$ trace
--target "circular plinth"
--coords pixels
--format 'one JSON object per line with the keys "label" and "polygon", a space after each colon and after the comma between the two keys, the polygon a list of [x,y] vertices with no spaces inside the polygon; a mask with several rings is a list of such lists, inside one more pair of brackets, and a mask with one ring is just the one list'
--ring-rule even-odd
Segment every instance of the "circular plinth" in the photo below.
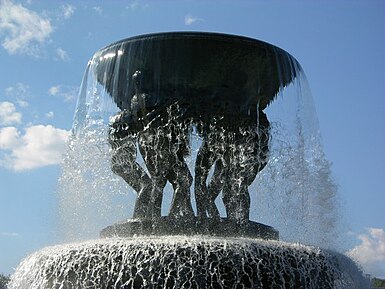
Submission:
{"label": "circular plinth", "polygon": [[124,239],[104,239],[74,244],[67,244],[46,248],[29,256],[19,266],[11,278],[9,289],[80,288],[223,288],[261,288],[266,289],[277,288],[296,289],[301,288],[322,289],[360,289],[367,288],[361,273],[350,259],[340,254],[325,251],[312,247],[275,241],[244,239],[181,237],[147,237]]}
{"label": "circular plinth", "polygon": [[279,233],[274,228],[257,222],[249,221],[247,223],[241,224],[225,218],[221,218],[221,220],[217,222],[211,221],[203,224],[198,222],[195,218],[191,220],[178,220],[168,217],[163,217],[157,221],[149,221],[134,219],[127,220],[114,224],[103,229],[100,234],[101,238],[108,237],[128,237],[137,236],[160,235],[193,235],[200,234],[225,237],[241,237],[256,238],[270,240],[279,240]]}

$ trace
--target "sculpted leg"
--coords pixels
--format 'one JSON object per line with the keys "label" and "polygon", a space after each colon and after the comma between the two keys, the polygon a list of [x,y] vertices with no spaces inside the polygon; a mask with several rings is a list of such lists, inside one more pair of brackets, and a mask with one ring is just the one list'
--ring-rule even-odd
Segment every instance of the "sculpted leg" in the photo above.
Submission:
{"label": "sculpted leg", "polygon": [[226,190],[225,186],[228,184],[225,181],[227,177],[227,172],[225,167],[224,167],[222,159],[218,159],[215,163],[215,166],[213,175],[207,188],[208,189],[208,193],[207,212],[209,216],[210,217],[214,219],[219,220],[220,216],[218,209],[215,203],[216,198],[217,198],[221,191],[225,191]]}
{"label": "sculpted leg", "polygon": [[159,152],[153,148],[151,143],[146,142],[142,137],[139,143],[139,149],[142,155],[152,179],[151,193],[150,194],[149,204],[151,215],[153,219],[157,219],[161,217],[161,210],[163,195],[163,190],[166,184],[167,180],[165,174],[162,158],[159,154]]}
{"label": "sculpted leg", "polygon": [[148,210],[152,187],[152,182],[150,178],[140,165],[136,161],[136,153],[132,150],[127,149],[127,147],[124,143],[113,151],[113,155],[111,161],[111,167],[113,172],[123,178],[126,183],[134,189],[137,193],[137,197],[135,205],[133,217],[135,218],[144,219],[150,218]]}
{"label": "sculpted leg", "polygon": [[236,220],[241,223],[249,221],[250,209],[250,194],[248,189],[260,171],[266,166],[268,157],[269,125],[266,116],[263,112],[260,112],[259,126],[251,126],[244,128],[237,138],[238,144],[234,147],[229,164],[231,168],[230,171],[230,175],[227,179],[232,183],[229,184],[230,188],[224,195],[224,201],[228,217]]}
{"label": "sculpted leg", "polygon": [[194,217],[194,214],[191,203],[190,188],[192,184],[192,176],[188,167],[183,158],[183,162],[180,158],[173,154],[168,155],[171,164],[173,164],[173,167],[171,167],[167,175],[167,179],[169,180],[172,185],[174,189],[174,196],[171,205],[169,216],[175,218],[190,218]]}
{"label": "sculpted leg", "polygon": [[[204,141],[201,146],[198,152],[195,167],[195,176],[194,191],[196,202],[197,211],[197,215],[198,219],[203,220],[207,218],[207,214],[210,206],[211,197],[208,189],[206,185],[207,178],[210,170],[215,160],[212,151],[209,150],[208,145],[206,141]],[[217,211],[215,204],[214,204],[216,211]]]}

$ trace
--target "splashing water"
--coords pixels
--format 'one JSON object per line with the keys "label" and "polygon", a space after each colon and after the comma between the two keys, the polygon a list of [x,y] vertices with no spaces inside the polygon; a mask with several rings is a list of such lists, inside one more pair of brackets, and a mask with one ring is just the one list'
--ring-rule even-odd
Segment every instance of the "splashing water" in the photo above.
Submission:
{"label": "splashing water", "polygon": [[[359,279],[359,272],[350,259],[336,253],[324,251],[314,247],[280,242],[245,239],[218,239],[200,236],[191,238],[176,236],[169,238],[152,237],[127,239],[108,239],[48,247],[28,257],[20,266],[18,271],[12,278],[12,284],[8,289],[21,288],[183,288],[297,288],[317,289],[321,288],[360,289],[367,287],[367,280]],[[340,267],[348,268],[341,272]]]}
{"label": "splashing water", "polygon": [[[336,246],[335,242],[338,238],[338,217],[337,187],[331,175],[330,166],[323,153],[319,129],[310,91],[301,68],[295,66],[297,78],[291,85],[281,89],[274,104],[265,110],[270,122],[269,156],[267,164],[249,188],[251,199],[250,219],[263,222],[273,226],[279,230],[281,239],[332,248]],[[95,78],[94,62],[90,61],[83,82],[74,121],[73,133],[63,167],[63,172],[60,182],[61,216],[63,232],[67,240],[84,239],[96,236],[102,227],[115,221],[132,217],[136,193],[120,178],[111,172],[111,150],[108,140],[108,126],[111,117],[120,110],[110,96]],[[203,140],[196,125],[192,125],[190,129],[189,142],[189,153],[185,158],[192,176],[196,168],[197,155]],[[219,139],[217,150],[227,150],[245,159],[241,163],[250,162],[248,152],[239,152],[239,147],[229,145],[222,141],[230,139],[227,133],[215,131],[211,132],[212,138]],[[172,186],[166,186],[162,209],[163,215],[168,213],[172,196]],[[225,210],[220,196],[215,200],[221,215],[225,216]],[[137,161],[146,172],[146,165],[138,149]],[[194,183],[190,188],[193,197]],[[195,200],[193,199],[193,207],[196,212]],[[213,167],[210,172],[210,178],[214,172]]]}

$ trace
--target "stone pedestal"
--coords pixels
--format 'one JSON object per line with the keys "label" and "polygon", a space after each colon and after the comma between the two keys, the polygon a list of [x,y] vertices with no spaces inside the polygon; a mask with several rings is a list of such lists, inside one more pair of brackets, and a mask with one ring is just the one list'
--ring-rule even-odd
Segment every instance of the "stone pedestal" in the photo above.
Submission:
{"label": "stone pedestal", "polygon": [[220,220],[216,221],[211,220],[204,223],[198,221],[196,218],[184,220],[184,219],[179,220],[168,217],[163,217],[156,221],[149,221],[134,219],[130,219],[114,224],[103,229],[100,234],[101,237],[122,237],[145,236],[155,235],[160,236],[166,235],[170,236],[175,235],[203,235],[227,237],[242,237],[263,239],[270,240],[279,240],[279,232],[272,227],[252,221],[248,221],[247,223],[239,223],[226,218],[221,218]]}

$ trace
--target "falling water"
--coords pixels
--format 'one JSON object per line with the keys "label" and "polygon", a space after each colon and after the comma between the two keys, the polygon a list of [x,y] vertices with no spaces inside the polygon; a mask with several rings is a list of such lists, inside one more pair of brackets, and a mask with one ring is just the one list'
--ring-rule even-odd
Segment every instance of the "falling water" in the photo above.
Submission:
{"label": "falling water", "polygon": [[[249,190],[251,195],[251,219],[271,225],[279,230],[281,239],[332,248],[338,237],[338,214],[337,187],[331,174],[330,164],[326,159],[323,152],[318,124],[311,93],[301,67],[293,67],[297,76],[294,82],[286,87],[282,87],[274,103],[265,110],[269,120],[271,137],[269,143],[270,148],[267,166],[257,176]],[[84,239],[97,236],[101,228],[117,220],[131,218],[136,194],[121,178],[112,173],[110,166],[111,149],[107,140],[110,118],[120,110],[110,96],[95,78],[93,71],[95,62],[91,59],[85,74],[74,120],[73,132],[64,163],[59,192],[61,209],[62,230],[67,240]],[[194,173],[196,156],[203,139],[192,125],[190,136],[190,153],[186,158],[190,171]],[[166,215],[172,194],[172,189],[169,184],[166,188],[162,211]],[[220,195],[216,201],[222,216],[226,215]],[[138,150],[138,161],[145,170],[146,166]],[[195,202],[193,198],[193,206],[195,210]],[[194,184],[191,188],[192,196]]]}
{"label": "falling water", "polygon": [[279,228],[281,239],[289,241],[315,245],[330,248],[335,248],[339,246],[339,232],[340,227],[338,211],[339,205],[337,194],[337,186],[331,173],[331,164],[327,160],[323,151],[320,131],[311,93],[304,74],[302,70],[293,84],[282,91],[275,104],[266,110],[272,121],[272,137],[269,164],[259,175],[253,185],[255,217],[259,220]]}

